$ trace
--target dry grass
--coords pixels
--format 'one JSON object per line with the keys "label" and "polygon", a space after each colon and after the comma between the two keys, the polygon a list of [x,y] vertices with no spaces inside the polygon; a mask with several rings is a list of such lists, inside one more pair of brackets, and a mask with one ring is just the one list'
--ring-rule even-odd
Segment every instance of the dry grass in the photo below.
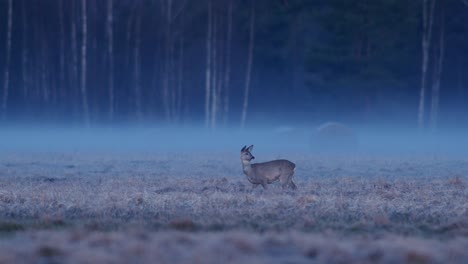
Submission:
{"label": "dry grass", "polygon": [[[161,263],[212,263],[254,261],[261,263],[303,263],[313,260],[318,262],[395,263],[468,262],[468,202],[468,159],[449,157],[364,157],[321,157],[309,155],[287,155],[297,164],[296,181],[299,190],[285,192],[276,184],[266,192],[260,188],[253,190],[242,173],[239,157],[234,154],[169,154],[49,153],[12,153],[0,155],[0,262],[37,262],[42,260],[56,262],[145,263],[157,259]],[[280,156],[266,156],[265,160]]]}
{"label": "dry grass", "polygon": [[0,240],[0,263],[37,263],[41,260],[47,263],[208,263],[309,263],[313,261],[319,263],[463,263],[467,258],[468,239],[459,238],[443,241],[393,236],[371,239],[364,237],[340,239],[333,236],[292,232],[258,234],[241,231],[192,233],[175,231],[145,232],[132,230],[125,232],[94,232],[73,230],[75,231],[41,231],[21,233],[12,238]]}

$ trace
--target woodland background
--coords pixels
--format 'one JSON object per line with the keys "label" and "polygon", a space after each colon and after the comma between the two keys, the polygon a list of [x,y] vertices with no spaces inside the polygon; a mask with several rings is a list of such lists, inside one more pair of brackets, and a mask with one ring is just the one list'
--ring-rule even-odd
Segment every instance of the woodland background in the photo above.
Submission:
{"label": "woodland background", "polygon": [[131,1],[101,0],[0,0],[0,113],[3,121],[63,121],[86,125],[125,122],[164,124],[200,123],[213,128],[230,124],[241,127],[266,118],[277,120],[317,122],[329,119],[370,123],[381,121],[400,122],[424,129],[435,129],[441,124],[466,121],[468,54],[468,4],[462,0],[363,0],[359,1],[337,0],[216,0],[137,0]]}

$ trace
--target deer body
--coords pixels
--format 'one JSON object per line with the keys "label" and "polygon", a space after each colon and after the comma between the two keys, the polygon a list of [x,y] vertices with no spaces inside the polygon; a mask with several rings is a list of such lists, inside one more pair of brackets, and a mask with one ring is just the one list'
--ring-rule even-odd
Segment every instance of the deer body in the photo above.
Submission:
{"label": "deer body", "polygon": [[272,183],[279,180],[283,188],[288,187],[288,186],[293,189],[297,188],[293,181],[293,177],[295,169],[295,164],[288,160],[283,159],[270,161],[268,162],[251,164],[251,160],[255,158],[251,153],[253,145],[247,148],[245,146],[241,151],[241,159],[244,173],[247,177],[248,181],[252,183],[255,187],[259,185],[266,189],[268,184]]}

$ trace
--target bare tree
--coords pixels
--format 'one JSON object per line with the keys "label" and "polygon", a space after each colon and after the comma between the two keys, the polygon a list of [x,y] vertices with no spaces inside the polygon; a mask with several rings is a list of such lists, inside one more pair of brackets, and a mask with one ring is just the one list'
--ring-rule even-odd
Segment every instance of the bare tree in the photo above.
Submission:
{"label": "bare tree", "polygon": [[[126,31],[126,42],[125,51],[126,49],[125,58],[125,65],[131,65],[131,41],[133,30],[131,29],[135,26],[133,25],[136,15],[137,17],[136,10],[136,9],[133,4],[131,8],[130,6],[130,13],[128,19],[127,18],[126,28],[125,33]],[[130,71],[131,67],[132,66],[127,66],[130,68],[128,68]],[[134,3],[133,0],[132,3]]]}
{"label": "bare tree", "polygon": [[212,41],[213,39],[212,48],[212,78],[211,91],[212,89],[211,98],[211,119],[210,126],[213,130],[216,125],[217,112],[218,96],[217,78],[218,70],[218,61],[217,63],[218,55],[218,46],[217,48],[218,40],[218,18],[217,14],[216,9],[213,15],[213,34]]}
{"label": "bare tree", "polygon": [[441,11],[439,40],[438,47],[438,52],[436,52],[435,60],[434,65],[434,80],[432,86],[432,90],[431,111],[430,120],[431,130],[435,131],[437,127],[439,102],[439,98],[441,78],[444,58],[445,52],[445,13],[443,9]]}
{"label": "bare tree", "polygon": [[251,76],[253,59],[254,41],[255,33],[254,35],[255,27],[255,7],[254,5],[255,1],[252,1],[251,8],[250,22],[250,26],[249,31],[250,31],[249,38],[249,43],[247,63],[246,79],[245,84],[244,97],[241,118],[241,128],[245,127],[247,113],[248,107],[249,96],[249,92],[251,81]]}
{"label": "bare tree", "polygon": [[457,95],[459,100],[459,104],[462,105],[464,105],[464,78],[465,74],[464,73],[465,71],[463,63],[464,59],[462,56],[459,56],[457,60]]}
{"label": "bare tree", "polygon": [[208,126],[210,121],[210,112],[211,90],[211,55],[212,33],[212,4],[211,0],[208,0],[208,19],[207,28],[206,51],[206,67],[205,90],[205,125]]}
{"label": "bare tree", "polygon": [[6,48],[6,54],[5,52],[6,58],[4,76],[3,96],[2,105],[2,111],[3,119],[6,119],[7,106],[9,93],[10,71],[11,47],[11,43],[13,16],[13,4],[12,0],[8,0],[8,12],[7,25]]}
{"label": "bare tree", "polygon": [[59,43],[60,47],[59,64],[60,66],[59,73],[59,84],[58,86],[61,93],[65,93],[65,40],[65,35],[64,20],[63,11],[64,13],[63,2],[65,0],[59,0],[58,4],[59,6],[58,14],[59,16],[59,21],[60,39]]}
{"label": "bare tree", "polygon": [[89,126],[90,122],[88,102],[87,93],[87,84],[86,73],[87,67],[86,63],[87,53],[87,11],[86,4],[87,0],[82,0],[82,35],[81,58],[81,94],[83,111],[84,117],[84,121],[87,126]]}
{"label": "bare tree", "polygon": [[[141,16],[137,14],[135,24],[135,34],[134,57],[134,76],[135,80],[134,87],[136,115],[138,120],[141,120],[142,116],[141,95],[141,89],[140,66],[140,52],[141,36],[140,31],[141,33]],[[138,1],[137,4],[138,5],[137,9],[137,13],[141,13],[141,5],[142,7],[141,1]]]}
{"label": "bare tree", "polygon": [[181,116],[182,107],[183,89],[184,66],[184,36],[183,31],[179,40],[179,52],[178,59],[179,57],[178,66],[177,87],[177,95],[176,110],[177,114],[176,116],[177,120],[180,120]]}
{"label": "bare tree", "polygon": [[112,121],[114,120],[114,58],[113,51],[114,47],[113,42],[114,37],[113,36],[113,0],[107,0],[107,29],[108,51],[108,85],[109,107],[109,120]]}
{"label": "bare tree", "polygon": [[222,97],[224,85],[225,65],[225,60],[224,62],[225,54],[224,56],[225,50],[225,40],[222,28],[224,27],[223,20],[224,15],[218,12],[218,20],[217,24],[218,30],[216,41],[217,48],[218,50],[216,58],[217,59],[216,82],[215,86],[216,88],[216,104],[215,108],[216,112],[214,114],[215,116],[213,128],[217,126],[218,119],[222,104]]}
{"label": "bare tree", "polygon": [[[71,20],[70,27],[71,51],[72,59],[72,63],[71,72],[69,76],[69,88],[72,89],[71,96],[72,94],[72,98],[79,98],[78,88],[77,84],[79,80],[78,73],[78,57],[77,34],[77,29],[76,20],[77,14],[76,5],[76,1],[72,1],[71,13],[70,20]],[[73,100],[73,104],[74,112],[79,112],[79,100],[77,99]]]}
{"label": "bare tree", "polygon": [[172,0],[163,0],[164,7],[163,10],[165,10],[165,49],[164,66],[162,82],[162,86],[163,106],[166,118],[166,121],[171,121],[172,115],[171,111],[172,107],[171,91],[170,90],[171,69],[172,61],[171,63],[172,55],[172,19],[173,11],[172,13],[173,4]]}
{"label": "bare tree", "polygon": [[29,88],[29,79],[28,74],[29,68],[28,70],[29,61],[28,56],[29,58],[28,47],[28,34],[27,29],[28,31],[27,20],[27,14],[26,10],[25,3],[28,0],[23,0],[22,3],[22,28],[23,26],[22,33],[22,56],[21,54],[22,60],[22,77],[23,91],[23,95],[25,98],[28,96]]}
{"label": "bare tree", "polygon": [[434,13],[434,9],[436,0],[423,0],[422,5],[423,13],[422,22],[423,26],[422,39],[422,54],[421,77],[421,83],[419,99],[418,116],[418,125],[419,129],[423,129],[424,127],[425,99],[426,101],[425,96],[427,76],[427,71],[429,63],[429,56],[430,46],[432,34]]}
{"label": "bare tree", "polygon": [[227,125],[228,120],[229,108],[229,93],[230,83],[231,67],[230,62],[231,64],[231,52],[232,32],[232,28],[233,6],[233,0],[229,0],[228,9],[227,20],[227,24],[226,47],[226,54],[225,63],[226,65],[224,79],[224,103],[223,101],[224,107],[224,125]]}
{"label": "bare tree", "polygon": [[[182,93],[182,86],[181,82],[183,65],[176,66],[179,63],[183,63],[183,19],[178,21],[184,10],[187,0],[180,1],[166,0],[160,0],[163,21],[163,59],[161,75],[162,85],[162,101],[164,114],[167,122],[179,121],[180,113],[178,105],[181,104],[181,99],[179,99]],[[177,37],[179,37],[179,55],[176,54],[177,41]],[[181,28],[177,28],[177,25],[181,25]],[[177,60],[177,56],[179,56],[179,60]]]}
{"label": "bare tree", "polygon": [[[38,47],[40,47],[41,35],[41,24],[38,17],[31,17],[31,28],[33,28],[32,34],[31,39],[32,37],[31,44],[32,49],[31,52],[31,73],[30,71],[31,79],[31,83],[30,96],[35,99],[40,98],[41,94],[41,70],[40,72],[41,60],[40,54],[38,51]],[[36,10],[40,8],[40,2],[34,2]]]}
{"label": "bare tree", "polygon": [[50,97],[50,93],[51,87],[49,86],[47,72],[47,45],[47,38],[45,33],[43,21],[42,21],[40,29],[41,32],[40,37],[40,61],[39,59],[40,65],[40,82],[42,94],[42,98],[45,103],[49,103]]}

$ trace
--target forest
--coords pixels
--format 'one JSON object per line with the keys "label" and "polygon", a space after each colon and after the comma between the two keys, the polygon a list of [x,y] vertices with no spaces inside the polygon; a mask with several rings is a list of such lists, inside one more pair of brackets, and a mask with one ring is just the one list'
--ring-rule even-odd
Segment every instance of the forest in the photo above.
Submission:
{"label": "forest", "polygon": [[265,119],[316,122],[332,120],[372,123],[382,120],[400,122],[424,129],[435,129],[439,126],[466,120],[468,56],[468,0],[363,0],[359,1],[337,0],[136,0],[132,1],[120,0],[0,0],[0,109],[2,122],[37,121],[66,122],[84,125],[130,123],[173,124],[197,123],[213,128],[231,125],[243,127]]}

